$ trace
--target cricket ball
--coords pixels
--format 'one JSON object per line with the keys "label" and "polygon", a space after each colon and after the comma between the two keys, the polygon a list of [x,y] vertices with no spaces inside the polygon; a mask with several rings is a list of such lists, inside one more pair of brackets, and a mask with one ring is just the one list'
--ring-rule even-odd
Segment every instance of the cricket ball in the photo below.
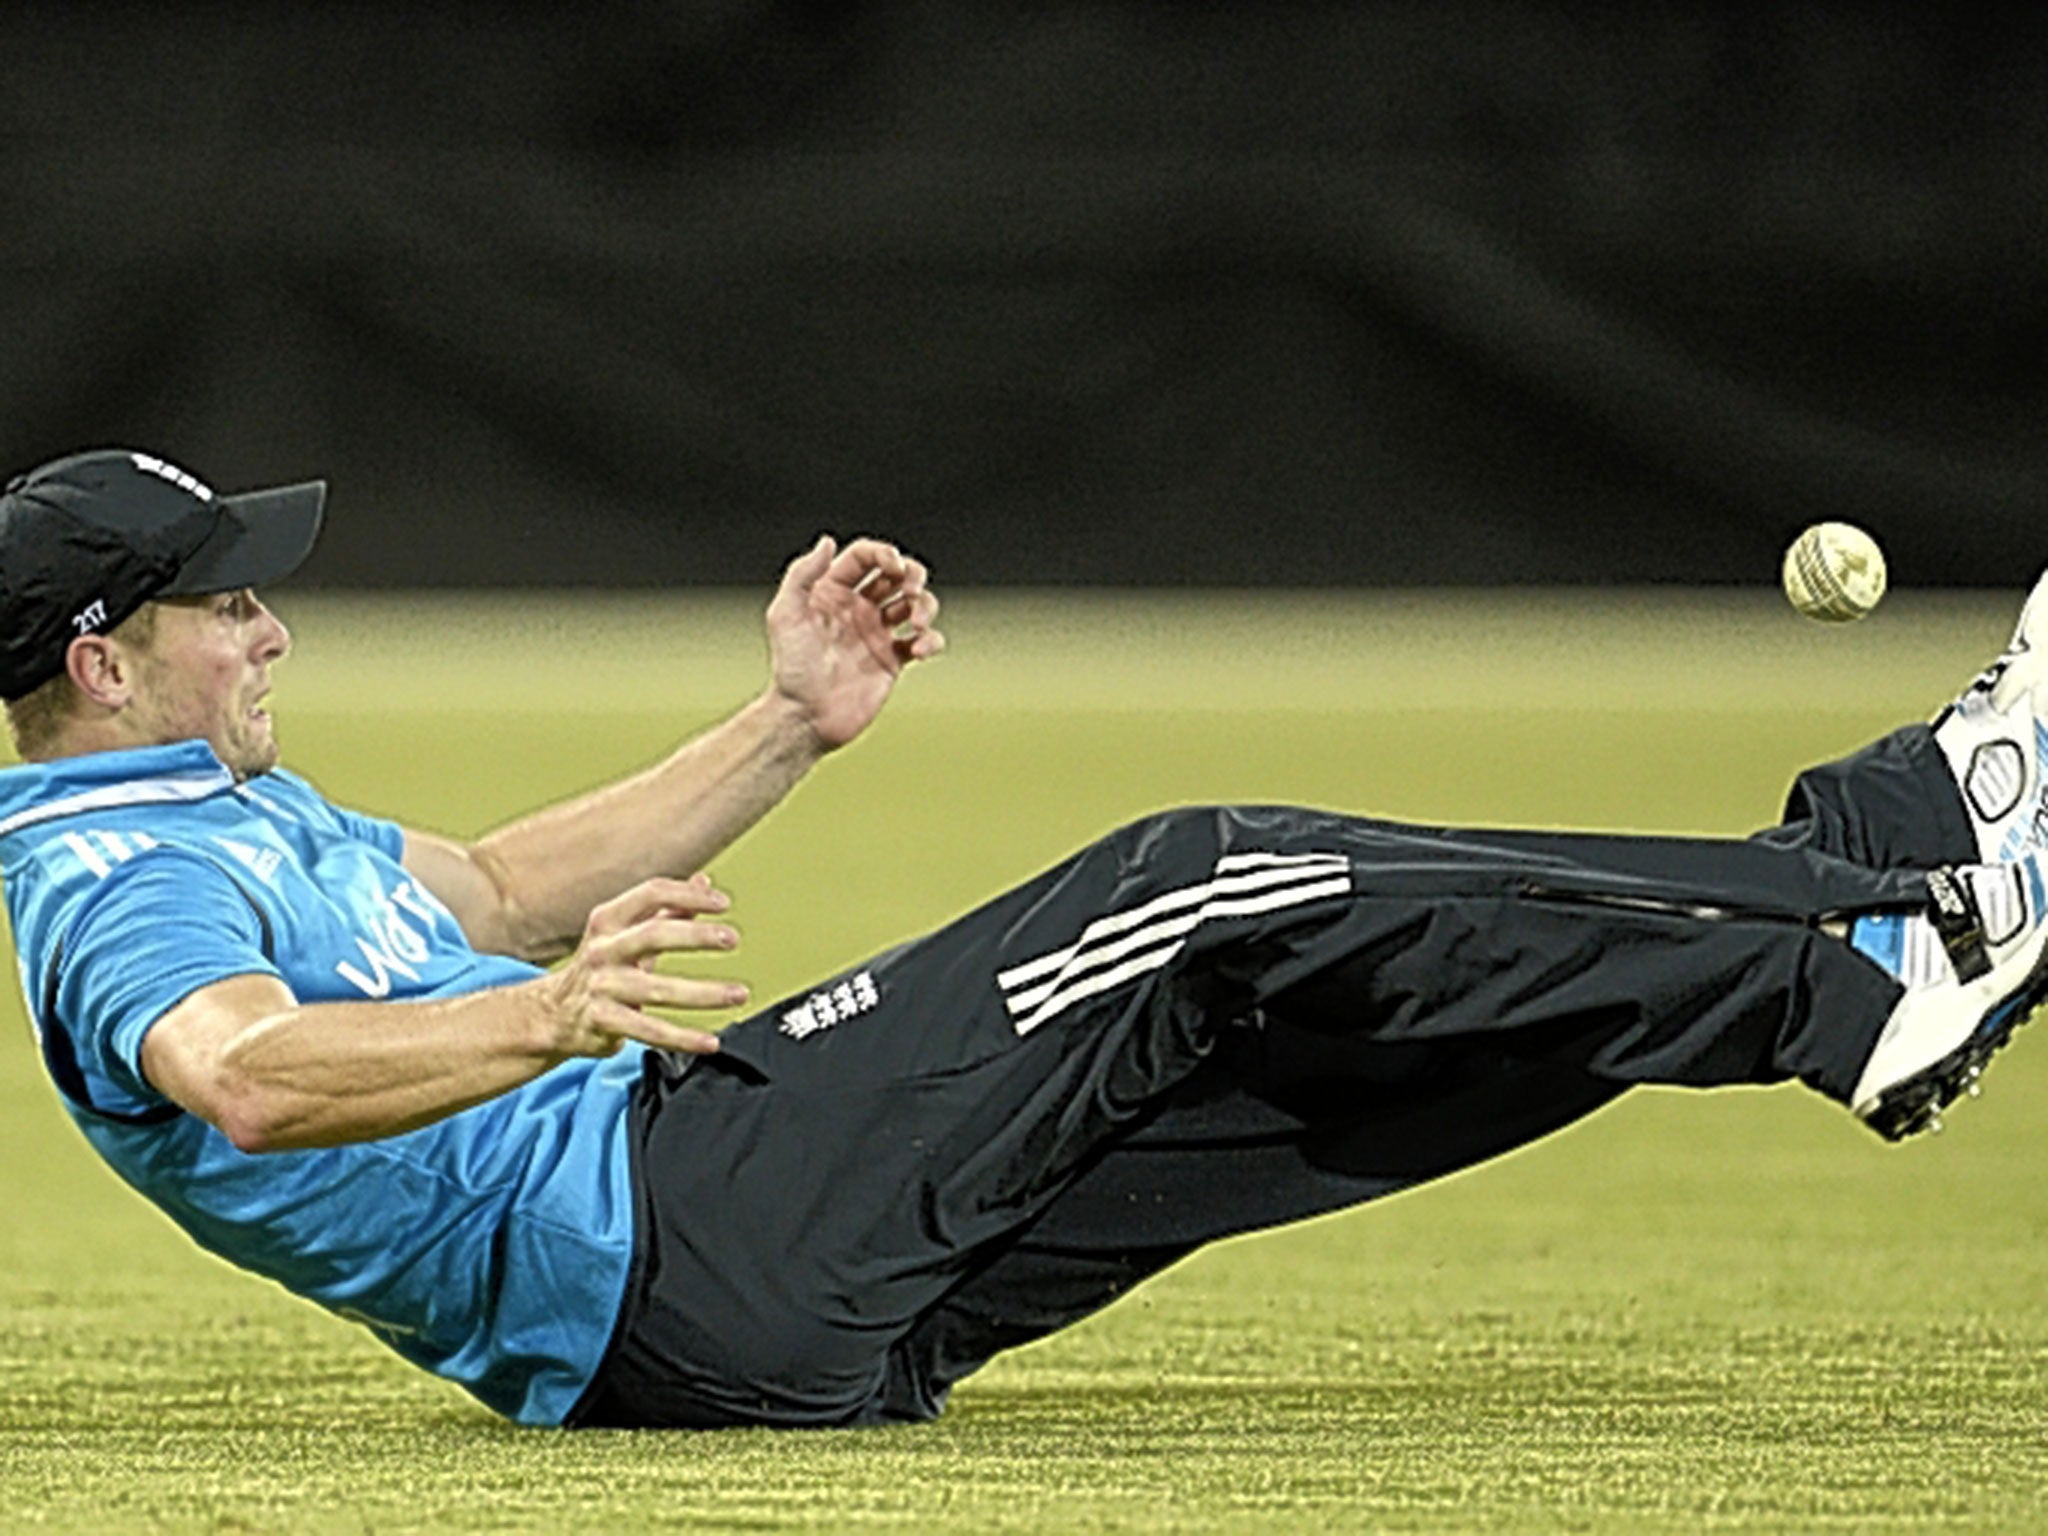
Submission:
{"label": "cricket ball", "polygon": [[1786,551],[1781,574],[1784,591],[1795,609],[1812,620],[1835,623],[1852,621],[1866,616],[1884,596],[1887,583],[1886,561],[1876,541],[1861,528],[1842,522],[1822,522],[1806,528]]}

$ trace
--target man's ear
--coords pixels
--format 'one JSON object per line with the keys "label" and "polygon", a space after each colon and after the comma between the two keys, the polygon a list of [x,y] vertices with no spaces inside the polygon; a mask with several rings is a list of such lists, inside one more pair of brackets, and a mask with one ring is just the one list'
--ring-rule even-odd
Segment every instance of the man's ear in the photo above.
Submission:
{"label": "man's ear", "polygon": [[90,634],[75,638],[66,650],[66,670],[73,684],[86,699],[107,709],[118,709],[127,703],[133,692],[132,660],[110,635]]}

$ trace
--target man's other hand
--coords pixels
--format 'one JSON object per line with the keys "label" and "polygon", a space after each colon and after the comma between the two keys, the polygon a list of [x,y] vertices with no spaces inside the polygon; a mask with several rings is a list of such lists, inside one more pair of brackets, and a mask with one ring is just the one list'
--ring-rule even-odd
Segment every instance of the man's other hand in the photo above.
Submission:
{"label": "man's other hand", "polygon": [[841,549],[826,535],[812,549],[791,563],[767,612],[775,692],[801,709],[822,749],[831,750],[851,741],[876,717],[906,664],[938,655],[946,642],[934,625],[939,605],[922,562],[884,541],[860,537]]}
{"label": "man's other hand", "polygon": [[582,939],[572,957],[547,978],[548,1007],[557,1031],[557,1052],[563,1056],[611,1056],[629,1039],[680,1052],[706,1054],[719,1048],[716,1035],[678,1025],[650,1013],[648,1009],[711,1010],[742,1006],[748,990],[739,983],[668,975],[655,969],[655,960],[667,953],[733,950],[739,942],[736,930],[715,918],[729,909],[730,899],[701,874],[687,881],[667,878],[648,879],[591,911]]}

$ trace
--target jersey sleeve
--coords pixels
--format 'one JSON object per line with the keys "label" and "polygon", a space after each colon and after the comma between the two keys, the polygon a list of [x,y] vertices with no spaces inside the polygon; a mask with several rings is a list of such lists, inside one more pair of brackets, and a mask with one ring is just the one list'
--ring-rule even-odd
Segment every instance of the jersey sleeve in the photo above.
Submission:
{"label": "jersey sleeve", "polygon": [[66,923],[55,963],[54,1016],[42,1019],[45,1034],[62,1033],[90,1107],[124,1114],[167,1102],[146,1081],[140,1066],[142,1040],[152,1025],[193,991],[229,977],[252,974],[282,976],[268,953],[264,919],[235,878],[200,855],[176,848],[158,848],[120,865],[88,893]]}

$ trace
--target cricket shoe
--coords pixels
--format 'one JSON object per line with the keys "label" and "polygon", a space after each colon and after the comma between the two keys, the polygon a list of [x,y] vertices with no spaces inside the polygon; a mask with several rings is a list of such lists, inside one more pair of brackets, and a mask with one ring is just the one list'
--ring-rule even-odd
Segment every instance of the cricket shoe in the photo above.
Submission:
{"label": "cricket shoe", "polygon": [[2027,598],[2008,649],[1935,717],[1932,730],[1966,805],[1981,860],[1988,863],[2015,859],[2048,843],[2048,658],[2048,573],[2044,573]]}
{"label": "cricket shoe", "polygon": [[1905,987],[1852,1092],[1850,1106],[1877,1134],[1894,1141],[1940,1127],[1940,1113],[1963,1092],[1974,1095],[1987,1062],[2048,996],[2048,882],[2044,882],[2044,854],[2030,853],[2008,863],[1938,869],[1928,875],[1929,906],[1925,914],[1891,914],[1860,920],[1852,943],[1893,971]]}

